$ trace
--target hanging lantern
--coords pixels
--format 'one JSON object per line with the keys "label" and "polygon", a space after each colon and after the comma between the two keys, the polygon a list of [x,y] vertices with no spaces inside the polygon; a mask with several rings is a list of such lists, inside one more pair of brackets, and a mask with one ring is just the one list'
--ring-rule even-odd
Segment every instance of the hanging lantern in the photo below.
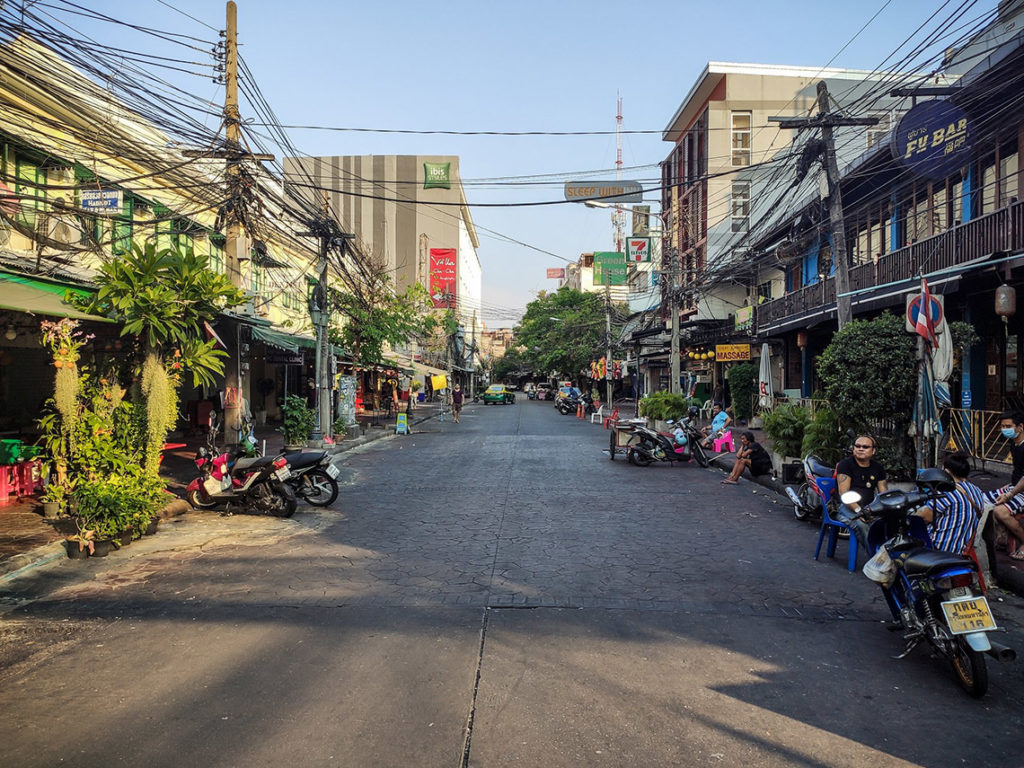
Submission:
{"label": "hanging lantern", "polygon": [[1004,323],[1007,323],[1009,316],[1015,315],[1016,309],[1016,296],[1015,289],[1007,284],[1003,284],[996,289],[995,296],[995,313],[1003,318]]}
{"label": "hanging lantern", "polygon": [[796,338],[796,342],[799,349],[805,349],[808,345],[808,333],[806,330],[802,330],[797,333]]}
{"label": "hanging lantern", "polygon": [[715,357],[715,351],[713,350],[709,350],[708,353],[708,358],[710,359],[714,359]]}

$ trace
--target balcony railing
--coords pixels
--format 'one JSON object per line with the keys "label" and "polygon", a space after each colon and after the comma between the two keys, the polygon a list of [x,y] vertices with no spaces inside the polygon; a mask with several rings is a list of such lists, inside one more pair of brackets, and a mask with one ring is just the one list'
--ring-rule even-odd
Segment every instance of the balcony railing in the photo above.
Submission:
{"label": "balcony railing", "polygon": [[[1017,202],[987,215],[954,227],[934,236],[881,256],[877,262],[858,265],[850,269],[850,290],[855,291],[917,277],[922,272],[926,274],[951,267],[1002,251],[1012,252],[1024,249],[1024,202]],[[802,288],[783,297],[757,306],[756,311],[757,327],[763,328],[791,317],[804,315],[835,304],[835,277]]]}

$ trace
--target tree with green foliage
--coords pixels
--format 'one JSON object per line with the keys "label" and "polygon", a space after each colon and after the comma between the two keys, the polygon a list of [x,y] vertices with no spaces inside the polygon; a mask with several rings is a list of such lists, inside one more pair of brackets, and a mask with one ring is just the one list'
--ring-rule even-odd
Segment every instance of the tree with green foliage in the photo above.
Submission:
{"label": "tree with green foliage", "polygon": [[340,345],[359,363],[370,365],[382,363],[385,347],[406,345],[412,340],[431,336],[440,332],[445,324],[444,314],[439,315],[435,312],[427,289],[419,284],[413,284],[401,293],[396,293],[393,280],[385,262],[352,248],[344,261],[339,288],[329,288],[329,306],[338,318],[328,331],[332,342]]}
{"label": "tree with green foliage", "polygon": [[506,351],[504,355],[495,361],[492,368],[492,373],[494,381],[506,381],[522,375],[528,375],[532,370],[531,364],[526,357],[525,349],[513,347]]}
{"label": "tree with green foliage", "polygon": [[860,433],[874,433],[880,420],[891,423],[894,427],[889,434],[879,435],[878,459],[892,472],[903,475],[912,467],[912,453],[907,437],[907,430],[912,418],[918,384],[916,350],[916,335],[906,332],[904,319],[888,311],[872,320],[853,320],[837,333],[818,359],[818,374],[825,396],[844,428]]}
{"label": "tree with green foliage", "polygon": [[131,251],[102,263],[94,282],[99,288],[95,294],[86,298],[70,295],[69,299],[87,312],[113,319],[122,325],[121,335],[136,338],[137,385],[132,395],[145,409],[145,468],[154,475],[158,472],[159,455],[168,431],[173,428],[177,407],[177,390],[181,371],[190,370],[196,386],[214,384],[217,376],[223,373],[224,351],[215,348],[215,340],[204,340],[202,323],[213,319],[222,309],[242,305],[246,300],[244,294],[232,285],[226,276],[211,271],[205,256],[176,248],[158,249],[152,241],[144,245],[133,244]]}
{"label": "tree with green foliage", "polygon": [[[516,339],[524,350],[523,358],[536,374],[544,375],[556,372],[575,378],[583,368],[589,370],[589,364],[606,354],[605,328],[606,324],[604,298],[601,294],[583,292],[564,286],[554,293],[540,292],[537,298],[527,305],[525,314],[515,329]],[[626,310],[622,305],[613,305],[612,318],[612,338],[617,339],[622,324],[615,318],[625,316]]]}

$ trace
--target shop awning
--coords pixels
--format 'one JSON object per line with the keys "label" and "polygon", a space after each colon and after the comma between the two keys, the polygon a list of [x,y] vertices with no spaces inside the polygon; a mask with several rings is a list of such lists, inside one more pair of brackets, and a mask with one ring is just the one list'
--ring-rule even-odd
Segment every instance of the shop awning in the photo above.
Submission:
{"label": "shop awning", "polygon": [[383,356],[386,361],[396,367],[408,372],[418,375],[432,376],[433,375],[447,375],[447,371],[434,367],[428,365],[410,358],[408,354],[402,355],[391,352],[386,352]]}
{"label": "shop awning", "polygon": [[69,290],[86,296],[89,292],[79,287],[55,281],[42,280],[23,275],[4,272],[0,272],[0,309],[4,309],[33,314],[109,323],[114,321],[108,318],[84,313],[63,302],[63,297]]}
{"label": "shop awning", "polygon": [[289,334],[282,333],[271,329],[258,326],[252,326],[251,330],[254,339],[261,341],[268,345],[284,351],[295,353],[299,352],[300,346],[313,346],[313,339],[309,345],[300,345],[299,341],[299,337]]}

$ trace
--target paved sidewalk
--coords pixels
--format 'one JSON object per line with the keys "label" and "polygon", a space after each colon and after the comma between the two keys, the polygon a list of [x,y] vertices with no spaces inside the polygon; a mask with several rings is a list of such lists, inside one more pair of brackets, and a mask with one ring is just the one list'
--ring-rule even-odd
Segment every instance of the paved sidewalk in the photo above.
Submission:
{"label": "paved sidewalk", "polygon": [[[66,556],[63,544],[65,532],[57,525],[43,518],[41,505],[37,499],[28,498],[0,506],[0,584],[18,577],[42,565]],[[167,483],[168,490],[175,497],[164,510],[164,518],[173,518],[192,509],[182,498],[188,483],[197,475],[193,459],[197,450],[206,440],[201,436],[178,436],[168,442],[186,443],[185,447],[165,452],[161,473]],[[362,435],[326,448],[336,454],[342,453],[395,433],[395,417],[380,417],[366,425]],[[283,450],[283,437],[275,426],[267,426],[256,429],[258,437],[266,442],[267,454],[275,454]],[[415,433],[417,425],[437,417],[440,410],[440,403],[424,403],[418,405],[411,417],[411,430]],[[146,549],[168,542],[158,534],[156,544],[148,541]]]}

